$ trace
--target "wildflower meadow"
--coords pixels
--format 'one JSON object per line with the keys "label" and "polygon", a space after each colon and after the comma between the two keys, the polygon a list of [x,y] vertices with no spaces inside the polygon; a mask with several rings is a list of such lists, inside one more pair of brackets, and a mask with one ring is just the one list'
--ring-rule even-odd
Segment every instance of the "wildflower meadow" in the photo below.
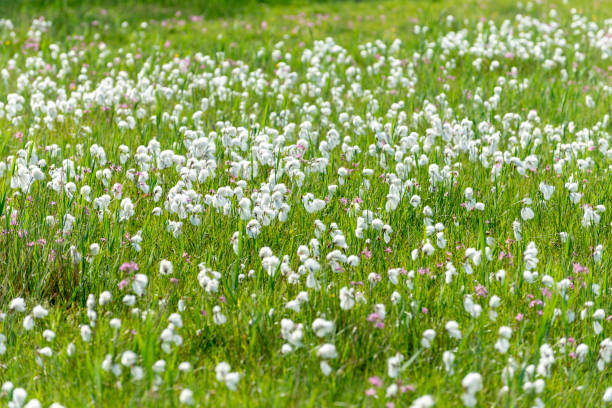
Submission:
{"label": "wildflower meadow", "polygon": [[0,406],[12,408],[113,407],[612,407],[612,1],[544,0],[222,1],[2,0],[0,6]]}

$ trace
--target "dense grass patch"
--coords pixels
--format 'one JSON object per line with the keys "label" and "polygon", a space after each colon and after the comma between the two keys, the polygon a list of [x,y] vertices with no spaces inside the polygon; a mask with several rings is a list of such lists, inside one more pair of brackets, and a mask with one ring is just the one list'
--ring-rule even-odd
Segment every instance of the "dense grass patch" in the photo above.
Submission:
{"label": "dense grass patch", "polygon": [[0,2],[0,375],[2,403],[12,407],[63,406],[484,406],[603,406],[612,400],[610,373],[612,354],[611,198],[612,14],[609,2],[371,1],[229,1],[79,2]]}

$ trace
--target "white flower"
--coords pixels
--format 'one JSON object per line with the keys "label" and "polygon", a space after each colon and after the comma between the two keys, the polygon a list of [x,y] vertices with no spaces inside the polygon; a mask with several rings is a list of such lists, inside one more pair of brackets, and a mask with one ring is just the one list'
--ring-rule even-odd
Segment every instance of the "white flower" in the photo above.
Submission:
{"label": "white flower", "polygon": [[473,396],[483,388],[482,377],[479,373],[470,373],[466,375],[462,381],[462,385],[466,392],[462,395],[462,399],[465,406],[471,407],[476,405],[476,398]]}
{"label": "white flower", "polygon": [[128,350],[124,352],[123,351],[121,358],[121,364],[124,366],[129,367],[133,366],[136,362],[138,358],[137,354],[129,350]]}
{"label": "white flower", "polygon": [[218,325],[222,325],[226,323],[227,321],[227,317],[221,313],[221,309],[220,306],[217,306],[213,307],[213,319],[214,323]]}
{"label": "white flower", "polygon": [[6,394],[8,394],[13,390],[14,386],[12,382],[8,381],[7,381],[2,384],[1,391]]}
{"label": "white flower", "polygon": [[603,397],[603,401],[607,403],[612,402],[612,387],[608,387],[605,391]]}
{"label": "white flower", "polygon": [[173,273],[173,266],[171,262],[167,260],[163,259],[164,260],[160,261],[159,270],[160,275],[169,275]]}
{"label": "white flower", "polygon": [[595,107],[595,102],[591,96],[590,95],[586,95],[585,100],[585,105],[589,108],[591,109]]}
{"label": "white flower", "polygon": [[425,395],[414,400],[410,407],[411,408],[429,408],[433,407],[435,402],[434,398],[429,395]]}
{"label": "white flower", "polygon": [[136,302],[136,297],[133,295],[126,295],[122,298],[122,302],[127,306],[133,306]]}
{"label": "white flower", "polygon": [[495,349],[501,354],[505,354],[509,348],[510,346],[508,339],[500,337],[496,342],[494,346]]}
{"label": "white flower", "polygon": [[216,366],[215,371],[217,380],[225,383],[227,387],[231,390],[236,390],[240,378],[240,374],[236,372],[230,372],[231,368],[229,364],[225,362],[221,362]]}
{"label": "white flower", "polygon": [[112,367],[113,357],[111,354],[107,354],[101,364],[101,366],[102,370],[106,372],[110,371]]}
{"label": "white flower", "polygon": [[133,366],[130,371],[132,378],[133,381],[138,381],[144,378],[144,370],[142,367],[138,366]]}
{"label": "white flower", "polygon": [[356,302],[355,299],[354,288],[341,287],[339,295],[340,301],[340,308],[343,310],[349,310],[354,307]]}
{"label": "white flower", "polygon": [[387,387],[386,392],[385,394],[386,398],[390,398],[394,397],[397,393],[399,387],[398,386],[396,383],[393,383]]}
{"label": "white flower", "polygon": [[19,297],[12,300],[11,301],[9,305],[9,309],[21,313],[25,312],[25,308],[26,308],[24,299]]}
{"label": "white flower", "polygon": [[421,344],[424,348],[428,348],[427,349],[431,347],[431,342],[434,340],[436,333],[434,330],[430,329],[423,331],[423,335],[421,340]]}
{"label": "white flower", "polygon": [[25,404],[23,408],[41,408],[41,404],[39,400],[37,399],[32,399]]}
{"label": "white flower", "polygon": [[450,337],[460,340],[462,338],[462,334],[460,330],[459,331],[459,326],[457,322],[453,321],[449,321],[445,326],[445,328],[447,331]]}
{"label": "white flower", "polygon": [[101,293],[99,297],[99,302],[100,306],[103,306],[107,304],[112,300],[112,296],[110,292],[109,291],[105,291]]}
{"label": "white flower", "polygon": [[435,252],[435,249],[429,240],[428,238],[423,246],[422,250],[425,255],[430,256]]}
{"label": "white flower", "polygon": [[582,343],[576,347],[575,353],[578,358],[580,362],[584,362],[589,350],[589,348],[586,344]]}
{"label": "white flower", "polygon": [[183,389],[180,394],[179,399],[180,403],[187,405],[194,405],[193,392],[189,389]]}
{"label": "white flower", "polygon": [[76,350],[76,348],[74,344],[74,343],[70,342],[66,348],[66,354],[69,356],[75,355],[74,354]]}
{"label": "white flower", "polygon": [[40,305],[38,305],[34,307],[32,311],[32,316],[35,318],[40,319],[46,317],[49,313],[47,310]]}
{"label": "white flower", "polygon": [[327,343],[322,345],[317,348],[317,356],[323,359],[333,359],[337,358],[337,354],[336,347],[332,344]]}
{"label": "white flower", "polygon": [[119,220],[122,221],[128,220],[130,218],[134,215],[134,206],[130,198],[126,197],[121,201],[120,205],[119,216]]}
{"label": "white flower", "polygon": [[239,382],[240,376],[240,374],[236,372],[229,372],[225,377],[225,383],[229,390],[235,391]]}
{"label": "white flower", "polygon": [[164,372],[166,368],[166,364],[165,360],[158,360],[153,364],[152,369],[155,373],[160,374]]}
{"label": "white flower", "polygon": [[533,219],[535,215],[532,209],[528,207],[524,207],[521,211],[521,218],[525,221],[527,221]]}
{"label": "white flower", "polygon": [[146,275],[142,274],[136,274],[133,278],[132,284],[132,288],[135,294],[140,297],[143,294],[148,282],[148,278]]}
{"label": "white flower", "polygon": [[329,365],[327,361],[323,360],[320,363],[320,367],[322,372],[325,376],[329,376],[331,374],[332,370],[331,366]]}
{"label": "white flower", "polygon": [[318,318],[312,322],[312,328],[316,335],[321,338],[326,336],[334,331],[334,324],[332,321],[328,321],[324,319]]}
{"label": "white flower", "polygon": [[281,337],[289,342],[292,346],[297,347],[301,347],[302,343],[301,342],[303,338],[303,328],[301,324],[296,324],[289,319],[281,319]]}
{"label": "white flower", "polygon": [[555,190],[555,187],[544,183],[545,182],[540,182],[539,187],[541,193],[543,194],[544,200],[548,201],[551,197]]}
{"label": "white flower", "polygon": [[16,388],[13,390],[12,397],[12,401],[14,404],[13,406],[17,408],[23,406],[26,400],[27,396],[27,392],[22,388]]}
{"label": "white flower", "polygon": [[53,341],[56,335],[55,334],[52,330],[47,329],[45,330],[44,330],[42,335],[44,339],[48,342],[49,342]]}
{"label": "white flower", "polygon": [[121,320],[117,318],[114,318],[109,321],[109,324],[112,329],[118,330],[121,326]]}
{"label": "white flower", "polygon": [[388,373],[389,377],[394,378],[395,378],[399,375],[404,357],[401,353],[396,353],[396,355],[391,357],[387,360],[388,369]]}
{"label": "white flower", "polygon": [[23,322],[23,326],[26,331],[30,331],[34,327],[35,323],[34,318],[33,320],[32,316],[29,315],[25,317]]}
{"label": "white flower", "polygon": [[453,373],[453,364],[455,359],[455,355],[453,351],[447,350],[448,351],[444,351],[442,357],[445,368],[446,371],[451,374]]}
{"label": "white flower", "polygon": [[87,325],[82,325],[80,328],[80,332],[82,339],[84,342],[88,342],[91,340],[92,332],[91,328]]}

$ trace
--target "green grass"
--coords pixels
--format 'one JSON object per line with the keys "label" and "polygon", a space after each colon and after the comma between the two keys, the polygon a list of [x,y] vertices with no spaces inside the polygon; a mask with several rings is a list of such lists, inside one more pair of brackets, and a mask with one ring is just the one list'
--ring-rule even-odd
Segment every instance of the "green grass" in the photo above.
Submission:
{"label": "green grass", "polygon": [[[13,21],[14,37],[0,28],[0,175],[0,312],[6,352],[0,356],[0,382],[10,381],[47,406],[56,401],[65,406],[179,406],[181,391],[190,389],[198,406],[410,406],[417,397],[431,394],[439,407],[462,406],[463,378],[472,371],[483,375],[483,388],[476,395],[479,406],[604,406],[603,394],[612,384],[610,367],[596,368],[611,330],[611,149],[599,147],[611,139],[612,61],[604,55],[611,43],[587,41],[588,33],[571,29],[572,7],[601,30],[610,30],[611,1],[537,3],[465,1],[300,2],[294,1],[81,2],[67,1],[0,2],[0,15]],[[284,223],[274,218],[255,238],[248,238],[247,219],[240,219],[239,196],[215,208],[212,197],[223,186],[237,187],[244,180],[244,195],[255,201],[256,193],[282,182],[288,190],[280,199],[291,208]],[[488,40],[505,22],[541,47],[546,58],[536,59],[531,48],[482,57],[482,69],[475,68],[476,54],[456,48],[443,50],[441,37],[466,29],[465,40],[474,45],[479,34]],[[315,237],[315,219],[327,225],[320,238],[319,290],[309,287],[303,270],[295,284],[281,268],[269,277],[258,254],[267,246],[296,273],[303,264],[296,251]],[[186,159],[207,157],[210,177],[180,173],[180,159],[161,169],[156,152],[150,164],[139,163],[134,153],[152,140]],[[192,225],[164,204],[181,178],[200,196],[200,225]],[[341,253],[360,257],[359,266],[344,265],[340,274],[325,259],[334,248],[331,223],[343,232],[347,246]],[[79,91],[75,107],[47,127],[35,100],[59,101]],[[302,346],[282,355],[281,319],[303,324]],[[137,380],[125,365],[118,376],[101,367],[109,353],[117,365],[126,350],[134,351],[143,377]],[[309,171],[332,127],[338,130],[341,143],[329,152],[325,174]],[[382,232],[368,229],[360,239],[355,232],[364,209],[394,229],[386,243]],[[172,313],[181,313],[180,344],[163,351],[160,338]],[[560,29],[556,39],[535,26],[519,28],[517,13],[544,23],[554,8]],[[46,177],[22,191],[11,179],[29,165],[39,167]],[[221,273],[218,292],[208,294],[198,281],[199,263]],[[391,174],[399,175],[407,191],[394,211],[386,211]],[[215,366],[225,360],[241,377],[235,392],[216,379]],[[123,304],[135,273],[147,275],[149,284],[133,306]],[[525,249],[532,240],[538,249],[535,283],[525,280]],[[122,184],[122,198],[114,198],[99,220],[92,199],[111,193],[114,183]],[[340,308],[342,287],[353,287],[368,300],[347,311]],[[323,376],[316,347],[334,343],[338,357],[329,360],[331,375]],[[527,373],[538,366],[545,343],[555,350],[549,376]],[[53,23],[32,49],[31,20],[40,16]],[[598,223],[583,227],[584,204],[606,206]],[[24,329],[24,318],[40,303],[50,312],[30,330]],[[500,325],[513,328],[507,355],[495,350]],[[321,212],[309,213],[301,200],[308,193],[329,201]],[[447,247],[439,249],[424,225],[442,223]],[[320,339],[311,324],[318,317],[333,321],[335,330]],[[113,301],[88,313],[88,295],[98,296],[110,290]],[[521,174],[510,156],[525,161],[530,155],[538,158],[537,170]],[[187,129],[207,138],[206,153],[194,154]],[[398,378],[388,376],[388,359],[400,352],[405,358]],[[327,40],[340,47],[320,54],[318,63],[302,59],[305,50],[322,50]],[[12,93],[25,99],[15,121],[6,114]],[[468,294],[484,309],[478,318],[468,315],[463,304]],[[485,210],[468,211],[464,192],[469,186]],[[368,320],[378,304],[386,306],[383,329]],[[309,294],[299,313],[285,308],[302,290]],[[128,196],[134,204],[134,215],[121,221],[121,201]],[[547,70],[542,65],[559,47],[566,59]],[[540,378],[546,382],[541,394],[525,392],[525,384]],[[451,338],[444,327],[452,319],[459,324],[462,340]],[[453,372],[446,372],[441,354],[451,349],[455,355]],[[566,182],[577,181],[581,202],[572,204]],[[502,298],[495,321],[488,317],[492,295]],[[26,313],[8,309],[15,296],[26,299]],[[603,309],[602,332],[593,331],[593,311]],[[422,346],[421,340],[426,329],[437,331],[430,349]],[[444,179],[433,184],[428,167],[437,163]],[[162,258],[173,263],[172,276],[158,274]],[[61,189],[52,189],[53,174],[65,166]],[[576,284],[565,296],[556,285],[568,277]],[[494,177],[494,152],[509,156]],[[353,124],[352,116],[376,120],[382,127]],[[541,181],[556,188],[550,200],[542,199]],[[168,222],[184,222],[178,238],[168,232]],[[228,322],[216,325],[213,307],[220,306]],[[465,248],[483,251],[481,262],[470,261]],[[484,106],[498,86],[502,93],[495,107]],[[501,372],[515,361],[514,375],[504,384]],[[583,363],[575,356],[577,344],[589,346]],[[105,149],[106,164],[89,149],[95,144]],[[458,270],[451,283],[444,282],[449,262]],[[402,268],[397,286],[389,279],[389,269]],[[295,76],[295,84],[277,74],[286,66]],[[92,326],[91,342],[81,338],[81,326]],[[147,192],[138,186],[136,172],[146,174]],[[204,98],[216,101],[196,120]],[[153,363],[164,358],[167,370],[155,374]],[[436,248],[432,256],[422,254],[426,239]],[[7,405],[16,393],[1,391],[0,400]],[[534,219],[521,220],[523,207],[532,208]],[[181,106],[179,122],[163,119]],[[119,145],[126,145],[131,153],[122,164]],[[401,389],[395,397],[384,395],[392,383]],[[210,79],[226,76],[225,92]],[[138,272],[121,270],[128,261],[138,264]],[[83,185],[91,186],[90,202],[79,191]],[[62,188],[71,181],[77,186],[73,196]],[[403,78],[395,89],[388,86],[393,75]],[[512,229],[515,219],[521,224],[521,240]],[[598,244],[604,249],[600,261],[592,256]],[[555,282],[549,290],[541,280],[546,274]],[[388,49],[396,38],[403,42],[397,52]],[[133,128],[121,128],[119,121],[134,119]],[[349,206],[357,197],[361,207],[356,215]],[[53,341],[43,339],[45,328],[56,333]],[[298,156],[297,144],[309,142],[310,147]],[[64,233],[66,213],[76,220]],[[154,186],[164,189],[160,200],[154,201]],[[110,328],[111,318],[121,319],[121,329]],[[184,373],[177,367],[186,360],[193,368]],[[354,169],[340,182],[339,168]],[[558,175],[554,167],[560,158],[567,160]],[[359,69],[359,80],[346,72],[351,66]],[[106,91],[91,92],[110,77]],[[54,351],[50,358],[37,351],[46,346]],[[494,278],[499,269],[507,272],[502,283]],[[140,233],[140,251],[129,240]],[[421,205],[411,206],[411,196],[420,195]],[[380,377],[382,387],[372,386],[370,377]],[[347,158],[348,148],[357,146],[360,151]],[[310,122],[310,131],[299,132],[303,122]],[[505,114],[518,114],[518,121],[504,119]],[[90,254],[94,242],[100,246],[99,254]],[[509,84],[515,67],[517,85]],[[340,119],[349,112],[351,126]],[[328,185],[339,185],[331,196]]]}

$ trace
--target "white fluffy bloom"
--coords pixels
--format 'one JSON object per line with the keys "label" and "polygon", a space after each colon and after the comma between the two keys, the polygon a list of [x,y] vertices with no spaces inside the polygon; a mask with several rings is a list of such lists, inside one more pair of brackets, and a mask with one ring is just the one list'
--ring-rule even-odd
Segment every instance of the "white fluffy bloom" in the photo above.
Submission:
{"label": "white fluffy bloom", "polygon": [[396,378],[399,374],[401,370],[403,359],[404,361],[404,356],[399,353],[395,353],[397,354],[391,357],[387,360],[387,366],[388,370],[387,370],[389,377],[394,378]]}
{"label": "white fluffy bloom", "polygon": [[354,288],[343,287],[340,290],[339,296],[340,300],[340,308],[344,310],[348,310],[352,309],[355,305],[356,301],[355,300],[355,293]]}
{"label": "white fluffy bloom", "polygon": [[608,403],[612,402],[612,387],[608,387],[605,391],[603,397],[603,401],[607,403]]}
{"label": "white fluffy bloom", "polygon": [[148,278],[146,275],[142,274],[136,274],[133,278],[132,284],[132,288],[134,292],[138,297],[142,296],[146,287],[148,282]]}
{"label": "white fluffy bloom", "polygon": [[49,313],[47,310],[40,305],[38,305],[34,307],[32,311],[32,316],[37,319],[41,319],[47,316]]}
{"label": "white fluffy bloom", "polygon": [[332,344],[327,343],[322,345],[317,348],[317,356],[323,359],[333,359],[337,358],[337,354],[336,347]]}
{"label": "white fluffy bloom", "polygon": [[163,259],[164,260],[160,261],[159,270],[160,275],[169,275],[173,273],[173,266],[171,262],[167,260]]}
{"label": "white fluffy bloom", "polygon": [[189,389],[183,389],[180,394],[179,399],[180,403],[187,405],[194,405],[195,402],[193,398],[193,392]]}
{"label": "white fluffy bloom", "polygon": [[462,385],[466,391],[462,395],[462,400],[465,406],[470,407],[475,406],[477,402],[475,396],[476,393],[480,391],[483,387],[482,376],[478,373],[468,373],[462,381]]}
{"label": "white fluffy bloom", "polygon": [[225,362],[221,362],[216,366],[215,370],[217,381],[224,382],[227,387],[231,390],[236,390],[240,378],[240,374],[236,372],[230,372],[231,368],[229,364]]}
{"label": "white fluffy bloom", "polygon": [[413,401],[413,402],[410,406],[410,408],[430,408],[434,406],[435,402],[434,398],[429,395],[425,395],[420,397]]}
{"label": "white fluffy bloom", "polygon": [[460,339],[462,338],[462,334],[460,330],[459,331],[459,326],[457,322],[453,321],[448,321],[450,322],[446,323],[445,328],[447,331],[449,336],[453,338],[461,340]]}
{"label": "white fluffy bloom", "polygon": [[334,331],[334,322],[330,321],[320,318],[316,318],[312,324],[312,328],[316,335],[321,338],[326,336]]}
{"label": "white fluffy bloom", "polygon": [[25,302],[23,298],[18,297],[18,298],[13,299],[9,304],[9,309],[17,312],[21,313],[25,312],[26,307]]}

